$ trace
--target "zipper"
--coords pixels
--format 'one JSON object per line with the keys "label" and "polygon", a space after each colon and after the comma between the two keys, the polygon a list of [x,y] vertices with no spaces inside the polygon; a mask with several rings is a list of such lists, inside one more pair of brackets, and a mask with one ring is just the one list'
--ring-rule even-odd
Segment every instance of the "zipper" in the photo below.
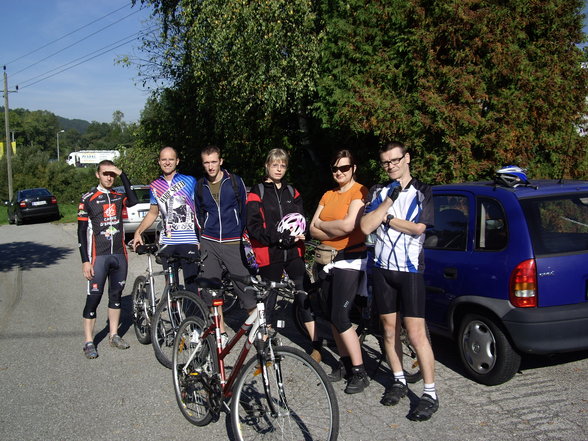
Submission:
{"label": "zipper", "polygon": [[[279,211],[281,220],[283,217],[283,210],[281,204],[281,198],[279,194],[278,189],[275,183],[272,183],[278,202]],[[285,249],[283,250],[283,254],[284,262],[288,261],[287,260],[287,250]],[[282,190],[284,186],[284,184],[283,183],[282,186]]]}

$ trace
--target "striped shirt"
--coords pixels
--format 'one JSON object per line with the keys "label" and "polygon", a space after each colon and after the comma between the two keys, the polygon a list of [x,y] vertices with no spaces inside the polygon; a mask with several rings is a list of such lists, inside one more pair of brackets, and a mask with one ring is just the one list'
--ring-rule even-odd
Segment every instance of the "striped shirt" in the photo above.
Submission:
{"label": "striped shirt", "polygon": [[160,244],[198,244],[195,227],[195,206],[194,197],[196,185],[196,179],[191,176],[176,173],[173,177],[171,183],[161,176],[150,184],[150,203],[158,206],[163,219],[164,225],[160,239]]}
{"label": "striped shirt", "polygon": [[[400,232],[383,224],[377,228],[375,234],[374,265],[379,268],[405,272],[423,272],[424,266],[423,244],[426,234],[412,235]],[[400,193],[396,200],[387,212],[397,218],[424,224],[428,226],[433,225],[433,216],[432,193],[431,187],[413,178],[407,186]],[[389,187],[384,187],[374,192],[372,199],[365,212],[373,211],[387,196],[388,191],[391,191]]]}

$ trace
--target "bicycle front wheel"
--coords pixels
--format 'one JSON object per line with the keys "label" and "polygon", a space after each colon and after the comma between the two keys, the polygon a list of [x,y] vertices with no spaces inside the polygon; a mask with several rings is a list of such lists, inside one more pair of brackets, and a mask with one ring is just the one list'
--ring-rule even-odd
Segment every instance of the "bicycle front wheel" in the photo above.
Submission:
{"label": "bicycle front wheel", "polygon": [[148,289],[150,289],[148,281],[146,277],[141,275],[136,278],[132,289],[133,321],[134,329],[137,339],[140,343],[145,345],[151,343],[151,335],[149,321],[149,298]]}
{"label": "bicycle front wheel", "polygon": [[207,324],[209,315],[208,308],[202,299],[200,299],[196,293],[181,290],[171,293],[171,297],[169,300],[164,296],[159,302],[154,314],[151,329],[151,339],[155,355],[158,361],[164,366],[168,368],[172,368],[172,363],[173,341],[180,324],[185,318],[193,316],[200,318]]}
{"label": "bicycle front wheel", "polygon": [[184,417],[191,423],[198,426],[208,425],[215,414],[212,408],[212,401],[217,398],[210,395],[214,394],[211,380],[217,371],[217,357],[214,336],[210,335],[204,340],[201,336],[206,327],[202,319],[195,317],[189,317],[181,323],[174,341],[172,361],[173,381],[175,394],[177,403]]}
{"label": "bicycle front wheel", "polygon": [[234,387],[231,405],[231,421],[234,434],[238,440],[262,439],[291,440],[337,440],[339,428],[339,413],[336,395],[326,375],[319,365],[306,354],[298,349],[281,346],[273,348],[273,358],[268,355],[266,363],[269,387],[266,392],[258,357],[254,357],[248,361]]}

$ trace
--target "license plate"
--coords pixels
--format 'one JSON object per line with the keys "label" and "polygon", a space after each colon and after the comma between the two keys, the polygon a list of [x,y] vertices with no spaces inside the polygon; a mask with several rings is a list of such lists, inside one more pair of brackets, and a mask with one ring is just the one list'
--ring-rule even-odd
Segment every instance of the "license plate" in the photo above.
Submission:
{"label": "license plate", "polygon": [[32,206],[37,206],[44,205],[48,202],[44,201],[33,201],[32,204]]}
{"label": "license plate", "polygon": [[139,218],[144,218],[148,212],[148,210],[141,210],[143,211],[138,211],[138,214]]}

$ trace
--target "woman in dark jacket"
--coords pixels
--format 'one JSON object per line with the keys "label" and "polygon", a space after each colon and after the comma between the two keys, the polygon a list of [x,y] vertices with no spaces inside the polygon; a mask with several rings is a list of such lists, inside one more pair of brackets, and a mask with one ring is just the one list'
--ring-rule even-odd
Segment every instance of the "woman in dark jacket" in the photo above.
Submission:
{"label": "woman in dark jacket", "polygon": [[[296,298],[296,302],[303,312],[303,319],[309,335],[313,341],[313,349],[311,356],[320,363],[320,347],[315,331],[315,324],[304,289],[304,283],[306,274],[304,259],[304,245],[305,235],[291,236],[289,230],[278,232],[278,225],[284,216],[291,213],[299,213],[304,216],[303,202],[299,192],[292,186],[284,182],[283,178],[287,170],[289,158],[287,152],[281,149],[272,149],[267,156],[265,164],[266,172],[266,178],[263,182],[252,187],[247,200],[247,230],[259,269],[259,273],[262,278],[273,281],[280,281],[284,271],[295,284],[297,289],[301,291]],[[270,319],[277,300],[277,293],[272,292],[266,303],[268,323]]]}

